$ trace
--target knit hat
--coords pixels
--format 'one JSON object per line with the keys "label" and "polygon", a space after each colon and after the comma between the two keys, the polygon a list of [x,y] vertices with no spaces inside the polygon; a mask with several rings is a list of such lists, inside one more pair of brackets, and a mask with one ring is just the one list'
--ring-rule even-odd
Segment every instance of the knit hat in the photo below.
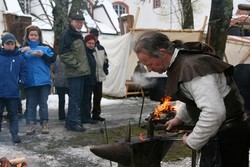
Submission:
{"label": "knit hat", "polygon": [[93,27],[90,31],[90,35],[91,34],[95,36],[98,36],[99,34],[99,33],[98,29],[94,28]]}
{"label": "knit hat", "polygon": [[71,18],[71,20],[83,20],[84,21],[85,20],[84,16],[80,14],[75,14],[77,15],[73,15]]}
{"label": "knit hat", "polygon": [[9,42],[14,42],[15,44],[16,40],[16,39],[14,35],[10,33],[6,33],[8,34],[3,35],[1,39],[2,40],[2,44]]}
{"label": "knit hat", "polygon": [[95,42],[95,36],[94,36],[91,34],[87,35],[86,35],[84,39],[84,42],[87,43],[88,41],[93,39]]}

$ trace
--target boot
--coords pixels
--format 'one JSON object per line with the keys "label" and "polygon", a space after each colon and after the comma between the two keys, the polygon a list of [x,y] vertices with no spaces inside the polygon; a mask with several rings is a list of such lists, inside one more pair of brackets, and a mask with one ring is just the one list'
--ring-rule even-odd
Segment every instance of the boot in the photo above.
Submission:
{"label": "boot", "polygon": [[41,125],[42,127],[42,132],[40,133],[44,134],[48,134],[49,133],[48,124],[47,126],[47,121],[43,121]]}
{"label": "boot", "polygon": [[12,134],[12,142],[15,143],[21,143],[21,140],[19,136],[17,135],[19,134],[14,133],[16,134]]}
{"label": "boot", "polygon": [[31,135],[35,133],[35,126],[34,122],[30,122],[30,124],[29,124],[27,129],[26,132],[27,135]]}

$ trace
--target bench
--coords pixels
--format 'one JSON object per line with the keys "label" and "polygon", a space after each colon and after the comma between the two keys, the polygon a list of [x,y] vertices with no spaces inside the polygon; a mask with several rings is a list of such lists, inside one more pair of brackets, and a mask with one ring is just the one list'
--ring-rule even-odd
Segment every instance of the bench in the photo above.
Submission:
{"label": "bench", "polygon": [[125,86],[126,84],[126,93],[125,97],[126,99],[128,95],[142,95],[144,98],[144,92],[143,88],[139,85],[135,84],[132,80],[126,80]]}

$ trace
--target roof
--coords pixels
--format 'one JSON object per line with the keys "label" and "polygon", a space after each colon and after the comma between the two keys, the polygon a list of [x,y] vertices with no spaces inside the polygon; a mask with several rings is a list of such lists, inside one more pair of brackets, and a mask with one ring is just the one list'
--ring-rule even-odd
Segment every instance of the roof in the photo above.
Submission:
{"label": "roof", "polygon": [[[98,28],[100,31],[100,33],[117,35],[120,31],[119,29],[119,25],[117,17],[115,18],[117,19],[105,20],[100,19],[96,20],[96,19],[91,17],[87,10],[83,10],[84,18],[85,16],[85,21],[87,28],[83,25],[82,32],[88,32],[88,29],[93,28]],[[45,15],[41,6],[38,0],[33,0],[31,5],[31,11],[32,15],[39,16],[40,19],[36,18],[33,16],[33,24],[38,25],[41,29],[48,30],[52,30],[52,27],[49,20],[48,19]],[[102,17],[108,17],[109,13],[115,12],[112,7],[112,4],[107,0],[101,0],[98,4],[99,7],[104,8],[102,9],[109,12],[105,13],[102,13]],[[47,0],[41,0],[43,5],[43,9],[44,7],[46,12],[52,23],[53,21],[52,8],[49,1]],[[96,15],[99,16],[99,14]],[[109,26],[112,25],[114,26]]]}
{"label": "roof", "polygon": [[[107,34],[116,35],[120,33],[119,25],[118,21],[118,17],[113,9],[112,4],[107,0],[100,0],[96,7],[101,10],[106,12],[102,12],[102,17],[99,17],[98,11],[97,10],[96,16],[98,16],[98,19],[94,18],[91,17],[87,10],[83,10],[85,19],[85,21],[87,28],[85,27],[82,28],[82,32],[83,32],[87,33],[89,28],[95,28],[99,29],[100,33],[103,34]],[[51,2],[47,0],[41,0],[43,6],[41,6],[39,0],[32,0],[31,7],[31,15],[27,15],[25,16],[31,17],[32,19],[32,24],[39,26],[42,30],[48,30],[48,31],[52,30],[53,22],[53,16],[52,11]],[[20,5],[17,0],[0,0],[3,5],[1,5],[3,9],[1,10],[5,13],[11,13],[17,15],[26,15],[22,11]],[[110,18],[108,19],[101,19],[103,18]]]}

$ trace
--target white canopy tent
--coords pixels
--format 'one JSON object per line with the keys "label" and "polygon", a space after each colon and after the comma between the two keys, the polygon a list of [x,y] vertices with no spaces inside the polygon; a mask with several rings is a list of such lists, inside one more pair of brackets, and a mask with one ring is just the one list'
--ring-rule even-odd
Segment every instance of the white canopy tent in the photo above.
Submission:
{"label": "white canopy tent", "polygon": [[[107,40],[103,39],[100,39],[101,44],[105,47],[109,60],[109,74],[103,84],[103,93],[110,96],[119,97],[124,97],[126,94],[126,88],[125,86],[126,80],[131,80],[132,76],[138,60],[135,53],[132,51],[136,40],[140,34],[146,30],[142,29],[137,29],[133,31],[122,36]],[[185,42],[190,41],[201,41],[203,38],[203,31],[178,30],[158,30],[164,33],[172,40],[179,39]]]}
{"label": "white canopy tent", "polygon": [[229,63],[230,64],[234,65],[234,66],[238,64],[250,64],[250,37],[229,36],[228,36],[225,53],[225,61]]}

